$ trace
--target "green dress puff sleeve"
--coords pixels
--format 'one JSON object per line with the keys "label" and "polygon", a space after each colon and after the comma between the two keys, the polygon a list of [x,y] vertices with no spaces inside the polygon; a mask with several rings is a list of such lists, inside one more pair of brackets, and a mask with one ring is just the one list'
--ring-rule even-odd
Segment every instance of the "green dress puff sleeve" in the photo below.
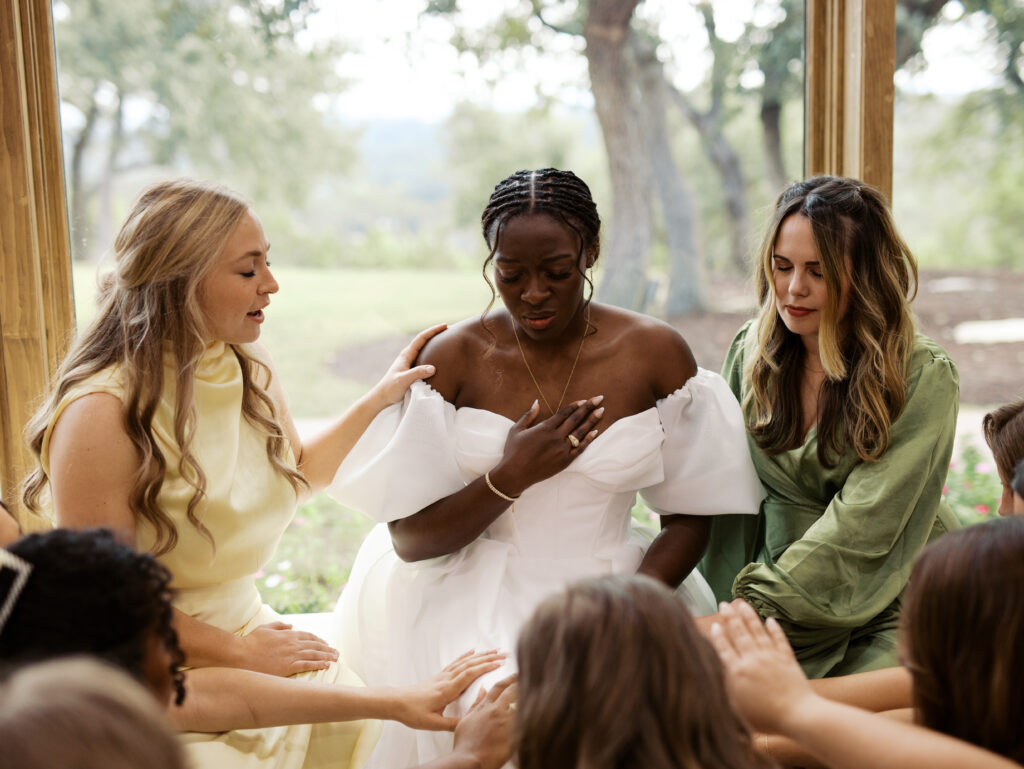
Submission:
{"label": "green dress puff sleeve", "polygon": [[[905,408],[891,426],[888,449],[876,462],[863,462],[852,449],[845,450],[835,468],[826,468],[818,461],[816,430],[796,449],[772,455],[764,453],[748,435],[748,443],[757,472],[767,493],[759,515],[745,522],[738,516],[724,516],[714,520],[711,542],[701,566],[719,600],[743,597],[763,616],[778,618],[806,672],[813,677],[851,673],[895,664],[895,642],[900,596],[907,583],[914,559],[930,540],[960,525],[941,497],[953,447],[959,396],[957,370],[947,354],[930,339],[917,335],[910,365]],[[741,402],[748,388],[742,377],[744,358],[753,343],[753,325],[748,322],[735,337],[722,374]]]}

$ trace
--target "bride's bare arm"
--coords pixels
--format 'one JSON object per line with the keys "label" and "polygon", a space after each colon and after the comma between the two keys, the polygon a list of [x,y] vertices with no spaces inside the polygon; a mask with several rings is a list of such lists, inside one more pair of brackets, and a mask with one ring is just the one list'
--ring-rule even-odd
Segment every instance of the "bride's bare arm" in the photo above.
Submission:
{"label": "bride's bare arm", "polygon": [[[487,476],[476,479],[460,490],[407,517],[388,523],[396,554],[405,561],[417,561],[452,553],[473,542],[502,514],[514,504],[514,499],[532,485],[561,471],[586,448],[596,435],[594,428],[602,414],[598,399],[571,404],[545,420],[536,422],[539,411],[537,402],[510,429],[501,461]],[[566,437],[573,432],[581,442],[574,449]]]}
{"label": "bride's bare arm", "polygon": [[710,537],[711,520],[710,516],[684,515],[662,515],[661,520],[661,531],[649,548],[638,569],[638,573],[645,574],[661,581],[673,588],[677,587],[689,574],[703,555]]}
{"label": "bride's bare arm", "polygon": [[[548,419],[540,419],[540,406],[536,402],[510,429],[501,461],[489,473],[490,487],[486,477],[477,478],[460,490],[431,504],[410,516],[388,523],[396,554],[405,561],[418,561],[453,553],[476,540],[493,522],[513,505],[513,499],[533,484],[556,473],[565,467],[589,445],[595,435],[594,428],[603,414],[598,399],[570,404]],[[437,372],[427,383],[449,403],[456,403],[465,377],[471,376],[480,356],[467,348],[470,324],[459,324],[426,345],[417,363],[433,365]],[[580,447],[572,448],[566,438],[571,431],[580,439]]]}

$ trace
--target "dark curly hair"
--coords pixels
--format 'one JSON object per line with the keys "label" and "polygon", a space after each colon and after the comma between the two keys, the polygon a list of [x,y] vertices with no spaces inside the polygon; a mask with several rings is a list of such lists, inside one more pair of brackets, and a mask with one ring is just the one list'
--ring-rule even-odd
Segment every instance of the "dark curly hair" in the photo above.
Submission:
{"label": "dark curly hair", "polygon": [[[171,573],[148,554],[140,554],[118,540],[114,533],[106,529],[74,530],[60,529],[24,536],[6,549],[34,567],[0,634],[0,660],[11,666],[65,656],[89,654],[115,664],[143,683],[147,644],[155,632],[171,655],[176,704],[181,705],[185,696],[182,652],[172,622]],[[0,598],[10,590],[11,581],[4,571],[0,573]]]}

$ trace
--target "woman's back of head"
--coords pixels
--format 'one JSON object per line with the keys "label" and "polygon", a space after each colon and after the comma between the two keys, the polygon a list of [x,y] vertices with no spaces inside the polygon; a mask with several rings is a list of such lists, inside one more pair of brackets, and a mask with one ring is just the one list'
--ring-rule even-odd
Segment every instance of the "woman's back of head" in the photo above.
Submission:
{"label": "woman's back of head", "polygon": [[123,673],[97,661],[82,658],[47,662],[22,668],[0,687],[0,769],[181,769],[185,766],[181,749],[163,719],[162,713],[150,694]]}
{"label": "woman's back of head", "polygon": [[1021,763],[1024,757],[1024,645],[1024,518],[1007,518],[974,525],[946,535],[927,547],[915,563],[901,617],[901,640],[905,664],[913,676],[915,704],[922,724],[988,749]]}
{"label": "woman's back of head", "polygon": [[[32,567],[0,631],[0,663],[15,665],[86,653],[103,659],[152,686],[158,697],[166,694],[172,679],[180,702],[185,693],[179,668],[184,659],[172,623],[170,573],[150,555],[137,553],[107,529],[78,530],[59,529],[25,536],[6,549]],[[151,656],[154,643],[166,650],[170,669],[152,670]],[[5,569],[0,577],[0,604],[6,598],[14,586]]]}
{"label": "woman's back of head", "polygon": [[520,769],[608,769],[624,767],[664,768],[743,769],[766,765],[753,751],[750,735],[727,701],[721,665],[710,644],[701,636],[683,603],[666,586],[644,576],[587,579],[542,603],[521,632],[516,653],[520,672],[517,729]]}
{"label": "woman's back of head", "polygon": [[993,455],[1000,478],[1004,484],[1010,483],[1014,474],[1014,468],[1024,457],[1024,398],[1013,402],[1002,405],[985,414],[982,423],[984,437]]}

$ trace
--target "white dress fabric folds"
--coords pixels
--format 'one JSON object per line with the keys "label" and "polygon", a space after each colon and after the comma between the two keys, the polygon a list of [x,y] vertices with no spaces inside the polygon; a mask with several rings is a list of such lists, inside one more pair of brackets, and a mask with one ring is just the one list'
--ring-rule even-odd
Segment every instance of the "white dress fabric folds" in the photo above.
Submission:
{"label": "white dress fabric folds", "polygon": [[[493,412],[465,407],[457,409],[424,382],[414,383],[403,401],[380,413],[342,465],[328,492],[343,504],[367,514],[379,522],[364,542],[337,608],[343,658],[369,686],[409,684],[427,678],[468,650],[502,649],[512,655],[520,627],[542,600],[579,578],[636,571],[655,531],[637,525],[631,515],[638,490],[651,510],[664,514],[756,514],[763,492],[749,456],[743,419],[736,399],[719,375],[702,369],[682,387],[649,409],[610,424],[566,470],[530,488],[475,541],[452,555],[406,564],[395,555],[386,523],[414,513],[481,476],[499,462],[512,421]],[[414,731],[389,723],[368,766],[395,769],[434,759],[451,750],[451,734]],[[715,611],[714,596],[695,570],[679,590],[697,616]],[[514,670],[512,662],[480,680],[487,687]],[[452,709],[463,713],[479,690],[474,685]]]}

